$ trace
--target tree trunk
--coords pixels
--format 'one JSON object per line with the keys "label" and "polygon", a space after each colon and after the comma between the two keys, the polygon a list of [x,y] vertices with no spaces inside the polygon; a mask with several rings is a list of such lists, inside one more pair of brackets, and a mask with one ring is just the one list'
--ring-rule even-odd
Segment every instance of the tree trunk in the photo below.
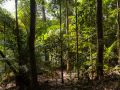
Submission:
{"label": "tree trunk", "polygon": [[118,47],[117,45],[118,49],[118,62],[120,65],[120,10],[119,12],[120,6],[120,0],[117,0],[117,7],[118,11],[117,16],[117,43]]}
{"label": "tree trunk", "polygon": [[[46,23],[46,19],[45,6],[45,0],[43,0],[42,3],[42,11],[43,19],[42,17],[44,24],[44,30],[46,31],[47,30]],[[45,43],[44,46],[44,51],[45,57],[45,61],[48,61],[49,59],[48,53],[47,50]],[[44,34],[43,36],[43,41],[44,39]]]}
{"label": "tree trunk", "polygon": [[19,34],[18,21],[18,13],[17,8],[18,2],[19,1],[15,0],[15,4],[16,12],[16,29],[15,27],[16,31],[16,35],[17,41],[18,55],[19,61],[19,66],[23,65],[22,64],[22,60],[21,51],[20,38],[20,34],[19,36],[20,32]]}
{"label": "tree trunk", "polygon": [[[4,21],[4,54],[6,54],[6,47],[5,49],[6,37],[5,39],[6,35],[6,25]],[[5,64],[5,72],[7,70],[7,66],[5,62],[4,66]]]}
{"label": "tree trunk", "polygon": [[63,55],[62,46],[63,48],[62,43],[62,25],[61,27],[62,23],[61,10],[61,0],[60,1],[60,49],[61,47],[60,53],[61,65],[61,81],[63,85],[64,81],[63,70]]}
{"label": "tree trunk", "polygon": [[30,28],[29,43],[29,51],[30,63],[31,77],[31,83],[32,89],[30,90],[36,90],[37,88],[38,83],[37,80],[37,70],[36,66],[35,51],[35,28],[36,14],[36,4],[35,0],[30,0]]}
{"label": "tree trunk", "polygon": [[[16,33],[15,33],[17,41],[18,57],[19,62],[18,60],[19,66],[19,74],[18,72],[14,73],[16,74],[16,84],[19,88],[17,89],[22,90],[29,90],[30,84],[29,83],[30,81],[28,72],[25,71],[23,67],[22,69],[23,65],[25,65],[26,64],[23,56],[22,53],[21,41],[19,29],[18,24],[18,11],[17,10],[18,2],[19,1],[15,0],[15,4],[16,14],[16,28],[15,29]],[[11,64],[9,62],[6,63]]]}
{"label": "tree trunk", "polygon": [[[93,81],[93,68],[94,70],[93,65],[92,52],[92,36],[91,38],[92,34],[90,30],[90,35],[88,41],[90,43],[89,46],[89,58],[92,65],[92,71],[91,72],[92,76],[91,77]],[[92,21],[92,19],[91,15],[92,15],[91,10],[91,6],[90,2],[92,1],[89,0],[89,8],[90,6],[89,12],[90,16],[89,14],[89,27],[93,26],[91,25]]]}
{"label": "tree trunk", "polygon": [[[66,0],[66,34],[69,35],[69,25],[68,12],[68,0]],[[68,35],[67,44],[67,52],[66,50],[67,57],[67,72],[71,71],[70,70],[70,64],[69,51],[69,37]]]}
{"label": "tree trunk", "polygon": [[79,64],[78,51],[78,13],[77,4],[77,0],[75,0],[76,8],[75,6],[76,19],[76,55],[77,67],[77,73],[78,81],[80,79],[79,74],[80,74],[79,71]]}
{"label": "tree trunk", "polygon": [[96,17],[97,21],[96,22],[97,26],[96,24],[97,28],[97,68],[96,66],[97,70],[97,78],[100,79],[103,77],[103,53],[104,49],[103,44],[103,29],[102,20],[103,16],[102,11],[102,0],[97,0],[97,15]]}
{"label": "tree trunk", "polygon": [[45,6],[45,1],[43,0],[42,3],[42,12],[43,16],[43,20],[46,24],[46,19]]}
{"label": "tree trunk", "polygon": [[19,73],[16,74],[16,84],[19,88],[19,90],[25,90],[25,85],[24,80],[21,79],[24,77],[23,70],[22,72],[21,68],[23,64],[23,60],[21,51],[21,47],[20,43],[21,45],[20,36],[18,25],[18,11],[17,10],[18,2],[19,1],[15,0],[15,5],[16,13],[15,11],[16,16],[15,14],[16,18],[16,29],[15,27],[16,35],[17,43],[18,55],[19,69]]}

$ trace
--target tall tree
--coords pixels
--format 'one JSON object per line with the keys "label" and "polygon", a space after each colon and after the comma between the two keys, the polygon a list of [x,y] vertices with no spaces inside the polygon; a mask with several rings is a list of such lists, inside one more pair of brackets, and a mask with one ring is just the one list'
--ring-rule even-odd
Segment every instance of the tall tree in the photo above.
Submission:
{"label": "tall tree", "polygon": [[30,0],[30,27],[29,42],[29,50],[30,64],[31,75],[31,79],[32,83],[31,81],[32,89],[32,90],[35,89],[36,90],[38,84],[37,79],[37,70],[36,66],[35,51],[35,30],[36,16],[36,4],[35,0]]}
{"label": "tall tree", "polygon": [[42,18],[44,22],[46,22],[46,18],[45,7],[45,0],[42,0],[42,12],[43,18]]}
{"label": "tall tree", "polygon": [[[42,17],[44,24],[44,29],[46,32],[47,29],[46,24],[46,20],[47,22],[46,18],[45,5],[45,0],[43,0],[42,3],[42,13],[43,17]],[[44,51],[45,57],[45,61],[48,61],[49,59],[47,49],[45,43],[44,45]],[[44,39],[44,34],[43,36],[43,41]]]}
{"label": "tall tree", "polygon": [[[89,47],[89,58],[92,64],[92,80],[93,78],[93,66],[92,53],[92,47],[91,42],[92,44],[91,40],[92,42],[92,37],[91,39],[92,34],[90,30],[90,35],[88,39],[89,44],[90,42]],[[91,9],[91,3],[90,2],[92,1],[88,0],[89,4],[89,14],[92,14]],[[89,17],[89,27],[93,26],[91,25],[92,21],[91,15],[89,15],[88,19]]]}
{"label": "tall tree", "polygon": [[65,4],[66,8],[66,34],[68,35],[67,44],[67,72],[71,71],[70,70],[70,65],[69,52],[69,23],[68,14],[69,16],[68,10],[69,12],[68,7],[68,1],[70,0],[66,0],[66,6]]}
{"label": "tall tree", "polygon": [[19,90],[24,90],[24,83],[22,79],[23,75],[21,68],[22,66],[22,60],[21,49],[20,40],[20,36],[18,24],[18,0],[15,0],[15,10],[16,8],[15,14],[16,18],[15,16],[16,20],[16,24],[15,22],[16,26],[15,30],[16,32],[17,46],[18,52],[18,56],[19,68],[19,72],[17,76],[15,77],[17,77],[16,82],[16,83],[19,87]]}
{"label": "tall tree", "polygon": [[117,17],[117,44],[118,46],[117,45],[118,49],[118,61],[120,65],[120,0],[117,0],[117,10],[118,8]]}
{"label": "tall tree", "polygon": [[62,83],[64,83],[63,70],[63,53],[62,49],[63,51],[62,38],[62,7],[61,0],[59,0],[60,2],[59,1],[60,5],[60,10],[59,8],[60,12],[60,49],[61,47],[60,53],[61,65],[61,79]]}
{"label": "tall tree", "polygon": [[77,67],[77,76],[79,81],[79,65],[78,52],[78,13],[77,4],[77,0],[75,0],[75,6],[76,4],[75,9],[76,17],[75,15],[76,21],[76,55]]}
{"label": "tall tree", "polygon": [[[6,25],[4,21],[4,54],[6,54],[6,47],[5,49],[6,37],[5,39],[6,35]],[[5,72],[7,68],[7,67],[5,62]]]}
{"label": "tall tree", "polygon": [[104,49],[103,44],[103,28],[102,21],[103,23],[102,17],[103,19],[102,8],[102,0],[97,0],[97,9],[96,20],[97,34],[97,78],[100,79],[103,77],[103,53]]}

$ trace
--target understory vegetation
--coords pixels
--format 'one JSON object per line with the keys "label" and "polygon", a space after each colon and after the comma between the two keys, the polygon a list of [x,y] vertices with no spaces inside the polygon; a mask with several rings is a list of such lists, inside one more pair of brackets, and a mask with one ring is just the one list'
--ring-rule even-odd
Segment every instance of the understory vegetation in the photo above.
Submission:
{"label": "understory vegetation", "polygon": [[[0,90],[120,90],[120,0],[0,0]],[[14,12],[12,12],[3,6],[9,2],[11,2],[15,4]]]}

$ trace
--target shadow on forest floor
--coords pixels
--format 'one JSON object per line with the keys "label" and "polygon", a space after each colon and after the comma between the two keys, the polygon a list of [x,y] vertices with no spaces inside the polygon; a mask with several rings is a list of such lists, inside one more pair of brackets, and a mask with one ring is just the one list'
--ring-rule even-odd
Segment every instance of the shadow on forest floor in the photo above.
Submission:
{"label": "shadow on forest floor", "polygon": [[[59,77],[59,79],[56,77],[51,78],[53,79],[47,78],[49,79],[45,78],[39,76],[40,79],[38,79],[43,81],[41,82],[40,80],[40,84],[41,90],[120,90],[120,73],[112,72],[114,73],[112,73],[108,75],[104,76],[104,78],[100,80],[91,80],[87,78],[84,78],[83,80],[83,78],[78,81],[77,80],[77,79],[74,74],[73,76],[72,74],[71,79],[73,80],[69,80],[66,73],[66,76],[64,75],[65,78],[64,79],[65,83],[63,84],[61,84],[61,81]],[[65,72],[64,73],[65,75]]]}
{"label": "shadow on forest floor", "polygon": [[[105,78],[101,80],[91,80],[86,78],[78,80],[80,81],[78,83],[76,78],[75,80],[75,76],[72,80],[70,80],[66,78],[64,78],[65,82],[64,84],[61,84],[61,80],[58,76],[58,75],[55,77],[49,78],[51,77],[44,77],[43,75],[39,75],[38,78],[38,79],[40,86],[40,90],[120,90],[120,74],[116,73],[118,74],[114,73],[112,73],[103,77]],[[14,85],[14,83],[12,88],[9,88],[3,89],[1,86],[0,90],[16,90]],[[72,78],[74,76],[73,74]]]}
{"label": "shadow on forest floor", "polygon": [[115,77],[117,76],[114,77],[110,76],[106,76],[105,79],[99,81],[97,80],[90,80],[86,82],[82,81],[84,82],[78,82],[74,83],[67,85],[69,84],[59,85],[54,85],[54,86],[48,83],[45,83],[41,85],[41,90],[48,90],[49,87],[49,90],[120,90],[120,76],[118,77],[119,76]]}

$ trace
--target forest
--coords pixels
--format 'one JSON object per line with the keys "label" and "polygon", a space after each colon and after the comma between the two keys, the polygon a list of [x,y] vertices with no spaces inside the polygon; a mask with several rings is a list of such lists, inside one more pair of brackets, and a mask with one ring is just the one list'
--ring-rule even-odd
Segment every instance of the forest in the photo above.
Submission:
{"label": "forest", "polygon": [[[0,0],[0,90],[120,90],[120,0]],[[3,5],[9,2],[15,3],[12,5],[8,4],[5,8]],[[12,12],[6,8],[14,7],[13,12]]]}

